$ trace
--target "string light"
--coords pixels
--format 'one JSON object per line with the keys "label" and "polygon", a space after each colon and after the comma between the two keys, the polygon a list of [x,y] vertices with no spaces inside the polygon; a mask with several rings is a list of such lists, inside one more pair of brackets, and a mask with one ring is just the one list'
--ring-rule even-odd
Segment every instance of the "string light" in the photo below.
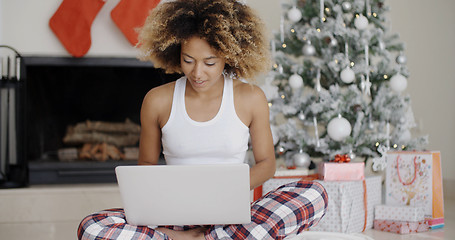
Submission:
{"label": "string light", "polygon": [[293,29],[289,30],[293,33],[295,33],[295,29]]}
{"label": "string light", "polygon": [[275,69],[278,68],[278,65],[275,63],[273,66]]}
{"label": "string light", "polygon": [[327,13],[330,13],[330,9],[326,7],[325,10]]}
{"label": "string light", "polygon": [[319,28],[315,30],[317,30],[317,32],[321,32],[321,30]]}
{"label": "string light", "polygon": [[376,142],[375,146],[377,147],[381,144],[379,142]]}
{"label": "string light", "polygon": [[388,79],[388,75],[385,74],[384,77],[384,79]]}
{"label": "string light", "polygon": [[282,46],[284,48],[288,47],[287,46],[287,45],[283,43]]}
{"label": "string light", "polygon": [[325,16],[324,18],[323,16],[322,21],[325,22],[326,20]]}
{"label": "string light", "polygon": [[396,143],[395,145],[394,143],[393,148],[397,148],[398,147]]}
{"label": "string light", "polygon": [[406,149],[404,148],[407,146],[403,145],[401,147],[402,149]]}
{"label": "string light", "polygon": [[281,98],[284,99],[285,97],[285,95],[281,95]]}
{"label": "string light", "polygon": [[352,67],[356,64],[353,62],[350,63],[351,67]]}
{"label": "string light", "polygon": [[269,108],[272,107],[273,104],[270,102],[268,104]]}
{"label": "string light", "polygon": [[377,13],[373,13],[373,17],[377,17]]}

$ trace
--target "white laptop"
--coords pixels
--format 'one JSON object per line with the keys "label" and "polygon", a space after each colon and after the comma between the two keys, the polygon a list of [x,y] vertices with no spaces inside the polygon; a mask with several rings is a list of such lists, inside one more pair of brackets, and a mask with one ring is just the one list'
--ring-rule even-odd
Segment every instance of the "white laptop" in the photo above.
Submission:
{"label": "white laptop", "polygon": [[157,226],[164,225],[205,225],[228,224],[242,224],[251,222],[249,174],[249,166],[245,164],[224,164],[220,165],[165,165],[143,166],[118,166],[115,170],[128,224],[136,225]]}

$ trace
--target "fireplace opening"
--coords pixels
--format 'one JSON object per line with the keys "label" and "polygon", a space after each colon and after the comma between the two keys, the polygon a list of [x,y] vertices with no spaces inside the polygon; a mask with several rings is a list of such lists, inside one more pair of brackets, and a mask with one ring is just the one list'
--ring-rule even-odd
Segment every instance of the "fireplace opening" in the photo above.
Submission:
{"label": "fireplace opening", "polygon": [[[138,135],[137,128],[140,128],[140,109],[143,98],[150,89],[177,79],[180,75],[174,74],[165,74],[163,70],[154,68],[152,64],[132,58],[73,58],[51,57],[24,57],[26,80],[25,102],[26,158],[28,162],[30,184],[61,183],[115,182],[114,168],[119,165],[137,164]],[[77,126],[83,126],[76,141],[64,141]],[[119,141],[110,142],[110,138],[123,139],[128,136],[133,137],[133,141],[119,143]],[[85,151],[94,155],[81,155]],[[134,129],[127,133],[125,129]]]}

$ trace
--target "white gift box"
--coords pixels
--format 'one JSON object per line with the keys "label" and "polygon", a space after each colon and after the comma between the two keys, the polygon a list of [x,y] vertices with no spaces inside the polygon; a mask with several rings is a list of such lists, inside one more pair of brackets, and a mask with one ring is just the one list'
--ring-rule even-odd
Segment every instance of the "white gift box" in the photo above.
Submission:
{"label": "white gift box", "polygon": [[[317,181],[324,186],[328,194],[329,203],[326,214],[317,225],[310,228],[310,231],[323,231],[349,233],[358,233],[368,229],[372,228],[374,219],[374,207],[381,204],[381,177],[378,176],[365,177],[365,186],[363,180],[355,181]],[[364,194],[364,186],[366,189],[366,194]]]}
{"label": "white gift box", "polygon": [[399,206],[383,205],[379,205],[375,207],[375,219],[382,220],[404,221],[411,222],[416,222],[421,221],[425,219],[425,215],[424,208],[420,207],[406,206]]}

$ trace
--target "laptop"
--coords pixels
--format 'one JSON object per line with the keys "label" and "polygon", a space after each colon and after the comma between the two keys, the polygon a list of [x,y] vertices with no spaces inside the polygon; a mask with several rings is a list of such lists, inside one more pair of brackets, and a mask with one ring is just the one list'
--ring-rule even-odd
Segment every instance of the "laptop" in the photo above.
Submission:
{"label": "laptop", "polygon": [[239,224],[250,223],[251,219],[249,175],[249,166],[245,164],[220,164],[216,165],[164,165],[142,166],[118,166],[115,170],[125,213],[128,223],[134,225],[156,226],[165,225],[206,225],[229,224]]}

